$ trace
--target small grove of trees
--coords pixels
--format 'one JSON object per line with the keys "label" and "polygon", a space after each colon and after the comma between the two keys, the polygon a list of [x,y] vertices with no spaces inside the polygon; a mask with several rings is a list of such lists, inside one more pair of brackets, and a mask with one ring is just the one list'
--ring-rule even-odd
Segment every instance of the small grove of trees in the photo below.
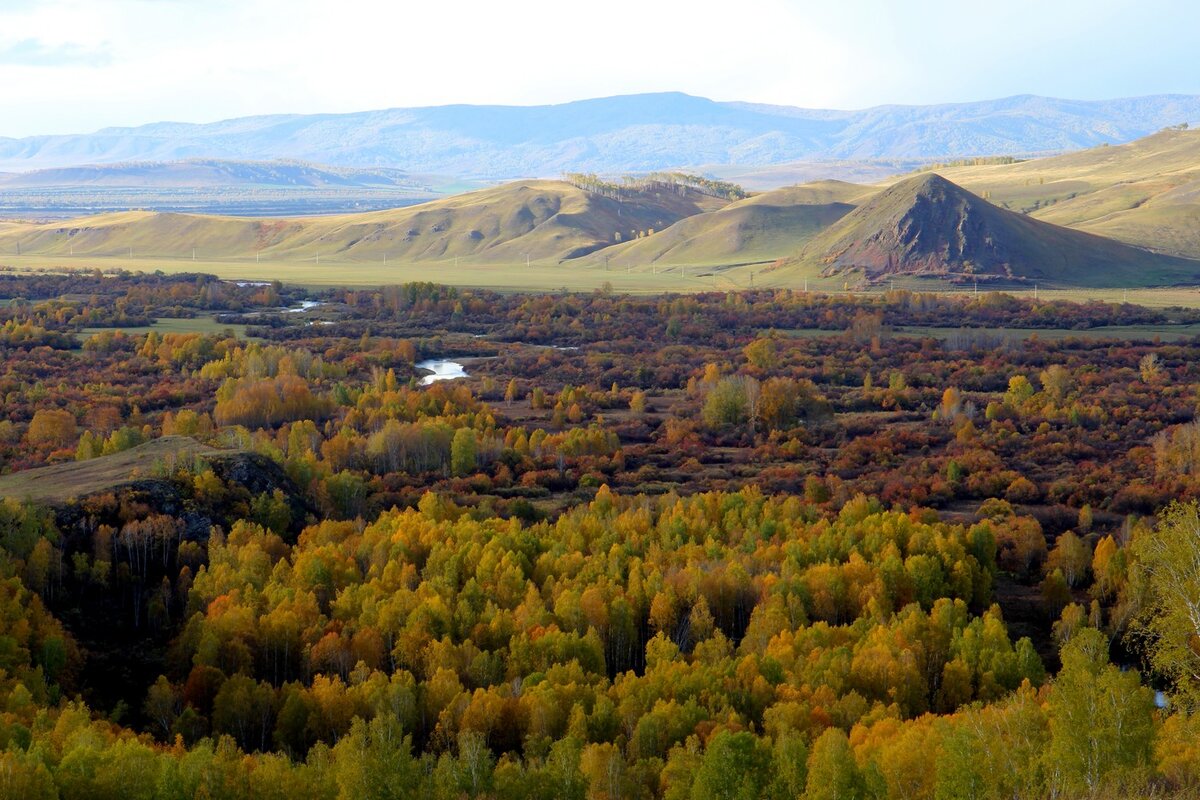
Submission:
{"label": "small grove of trees", "polygon": [[801,422],[814,420],[831,414],[831,407],[811,381],[774,377],[761,382],[753,376],[733,375],[718,378],[706,388],[701,413],[703,423],[713,429],[748,424],[753,432],[760,424],[768,430],[787,430]]}
{"label": "small grove of trees", "polygon": [[565,181],[584,191],[619,200],[657,189],[682,192],[688,190],[715,197],[733,201],[743,199],[748,196],[743,188],[731,182],[710,179],[699,175],[680,172],[653,172],[643,176],[623,176],[619,182],[607,180],[591,173],[579,173],[571,172],[562,174]]}

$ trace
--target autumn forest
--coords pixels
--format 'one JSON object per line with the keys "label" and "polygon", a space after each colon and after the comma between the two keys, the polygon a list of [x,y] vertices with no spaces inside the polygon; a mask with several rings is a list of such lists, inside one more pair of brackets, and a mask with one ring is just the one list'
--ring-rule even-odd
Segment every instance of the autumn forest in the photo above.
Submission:
{"label": "autumn forest", "polygon": [[612,292],[513,294],[427,284],[322,290],[193,274],[0,271],[0,798],[543,798],[547,800],[909,800],[1190,797],[1200,790],[1200,421],[1200,310],[1072,302],[1006,294],[844,293],[768,290],[632,297]]}

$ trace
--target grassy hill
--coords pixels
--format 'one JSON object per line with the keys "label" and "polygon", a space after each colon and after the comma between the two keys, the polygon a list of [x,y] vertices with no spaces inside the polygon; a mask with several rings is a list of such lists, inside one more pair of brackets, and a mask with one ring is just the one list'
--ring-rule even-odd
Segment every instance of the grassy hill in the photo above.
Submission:
{"label": "grassy hill", "polygon": [[[901,271],[952,273],[973,257],[982,261],[968,268],[1006,274],[1011,263],[1014,277],[1072,282],[1090,286],[1158,284],[1197,280],[1190,263],[1149,257],[1143,250],[1200,260],[1200,132],[1171,129],[1125,145],[1097,147],[1060,156],[1024,161],[955,166],[937,170],[940,174],[990,201],[986,206],[1017,213],[1022,219],[1043,221],[1058,227],[1043,227],[1008,218],[1003,227],[1004,253],[988,255],[985,248],[969,255],[954,255],[947,249],[947,265],[914,265],[915,254],[901,246],[895,255],[908,264]],[[836,243],[842,232],[817,237],[851,210],[838,203],[860,204],[885,188],[828,181],[765,193],[708,214],[689,218],[652,236],[604,252],[612,266],[619,268],[690,266],[711,267],[756,263],[790,256],[790,270],[806,263],[810,279],[832,274],[826,259],[832,248],[874,264],[865,252],[872,248],[881,253],[885,237],[866,244]],[[1001,217],[989,211],[984,216],[999,226]],[[1065,228],[1096,236],[1069,236]],[[897,195],[881,196],[881,202],[896,202]],[[905,185],[911,178],[899,178],[890,185]],[[977,196],[969,208],[983,209]],[[804,250],[815,236],[821,240]],[[1125,250],[1117,242],[1137,247]]]}
{"label": "grassy hill", "polygon": [[112,489],[129,483],[134,480],[152,477],[157,466],[201,456],[233,452],[217,450],[184,436],[166,436],[119,453],[79,462],[71,462],[32,469],[0,476],[0,496],[46,503],[62,503],[74,498]]}
{"label": "grassy hill", "polygon": [[810,238],[852,210],[854,202],[870,191],[858,185],[836,181],[822,181],[759,194],[708,213],[686,218],[652,235],[603,250],[603,256],[612,268],[644,268],[654,266],[723,266],[771,261],[795,252]]}
{"label": "grassy hill", "polygon": [[1200,262],[1155,253],[1092,234],[1059,226],[995,206],[936,174],[926,173],[902,181],[877,194],[812,239],[796,257],[784,263],[772,279],[777,281],[791,271],[802,277],[818,271],[823,277],[861,278],[873,283],[896,276],[969,279],[973,276],[1065,286],[1165,285],[1200,282]]}
{"label": "grassy hill", "polygon": [[360,214],[299,218],[260,219],[149,212],[123,212],[48,224],[0,224],[0,250],[10,254],[17,250],[49,256],[142,257],[185,258],[194,250],[201,259],[340,260],[413,262],[467,258],[476,262],[519,263],[527,260],[556,262],[580,256],[650,229],[662,229],[683,218],[718,208],[727,202],[690,190],[661,191],[651,188],[623,193],[620,199],[586,191],[564,181],[523,181],[403,208]]}
{"label": "grassy hill", "polygon": [[950,167],[939,171],[943,176],[1005,208],[1030,214],[1038,219],[1083,230],[1163,252],[1200,259],[1200,130],[1167,130],[1127,144],[1099,147],[1059,156],[1004,165]]}
{"label": "grassy hill", "polygon": [[[828,287],[840,288],[854,269],[873,280],[895,273],[959,279],[971,274],[1083,287],[1138,287],[1200,282],[1193,259],[1200,259],[1200,132],[1168,130],[1135,142],[1036,160],[951,166],[938,171],[952,183],[942,186],[926,172],[881,187],[822,181],[766,192],[732,203],[684,187],[653,184],[585,190],[565,181],[528,180],[387,211],[317,217],[239,218],[190,214],[123,212],[47,224],[0,223],[0,250],[4,264],[45,268],[93,266],[208,271],[234,278],[278,278],[310,284],[376,284],[433,278],[453,283],[510,289],[593,288],[609,280],[629,291],[692,287],[680,279],[707,276],[704,285],[745,286],[757,279],[791,283],[825,276]],[[787,262],[768,277],[760,265],[782,259]],[[666,272],[675,277],[668,286],[653,278]]]}

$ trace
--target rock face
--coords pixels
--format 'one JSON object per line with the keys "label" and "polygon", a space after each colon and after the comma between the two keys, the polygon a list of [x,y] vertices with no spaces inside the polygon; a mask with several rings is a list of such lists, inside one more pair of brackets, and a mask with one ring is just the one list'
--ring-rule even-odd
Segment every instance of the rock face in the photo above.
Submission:
{"label": "rock face", "polygon": [[120,528],[119,514],[131,508],[144,508],[149,513],[171,516],[183,523],[182,536],[185,540],[203,542],[207,540],[213,527],[218,526],[228,530],[234,519],[249,515],[249,504],[255,497],[280,491],[286,498],[292,521],[291,538],[316,513],[299,489],[278,464],[261,454],[243,451],[217,451],[203,456],[203,460],[225,484],[226,492],[219,503],[200,502],[194,495],[189,484],[172,477],[134,478],[79,497],[51,504],[55,509],[60,530],[70,539],[77,536],[88,538],[97,525],[108,524]]}
{"label": "rock face", "polygon": [[1200,276],[1200,262],[1158,254],[1098,236],[1046,223],[992,204],[932,172],[900,181],[861,205],[810,241],[796,261],[819,267],[826,277],[858,272],[870,282],[898,276],[929,276],[963,280],[992,277],[1018,281],[1060,282],[1078,285],[1131,285],[1193,280]]}

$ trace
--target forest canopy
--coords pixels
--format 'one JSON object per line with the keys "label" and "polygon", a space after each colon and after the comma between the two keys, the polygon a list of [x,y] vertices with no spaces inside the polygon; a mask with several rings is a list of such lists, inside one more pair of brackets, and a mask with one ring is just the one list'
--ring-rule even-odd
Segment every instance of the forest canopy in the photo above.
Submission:
{"label": "forest canopy", "polygon": [[[280,284],[240,285],[201,275],[0,275],[0,513],[0,798],[174,797],[701,798],[916,798],[1185,797],[1200,787],[1194,609],[1200,607],[1199,346],[1196,311],[1019,298],[891,293],[860,296],[771,291],[651,297],[499,294],[425,284],[314,293]],[[467,377],[426,383],[425,359],[454,360]]]}

